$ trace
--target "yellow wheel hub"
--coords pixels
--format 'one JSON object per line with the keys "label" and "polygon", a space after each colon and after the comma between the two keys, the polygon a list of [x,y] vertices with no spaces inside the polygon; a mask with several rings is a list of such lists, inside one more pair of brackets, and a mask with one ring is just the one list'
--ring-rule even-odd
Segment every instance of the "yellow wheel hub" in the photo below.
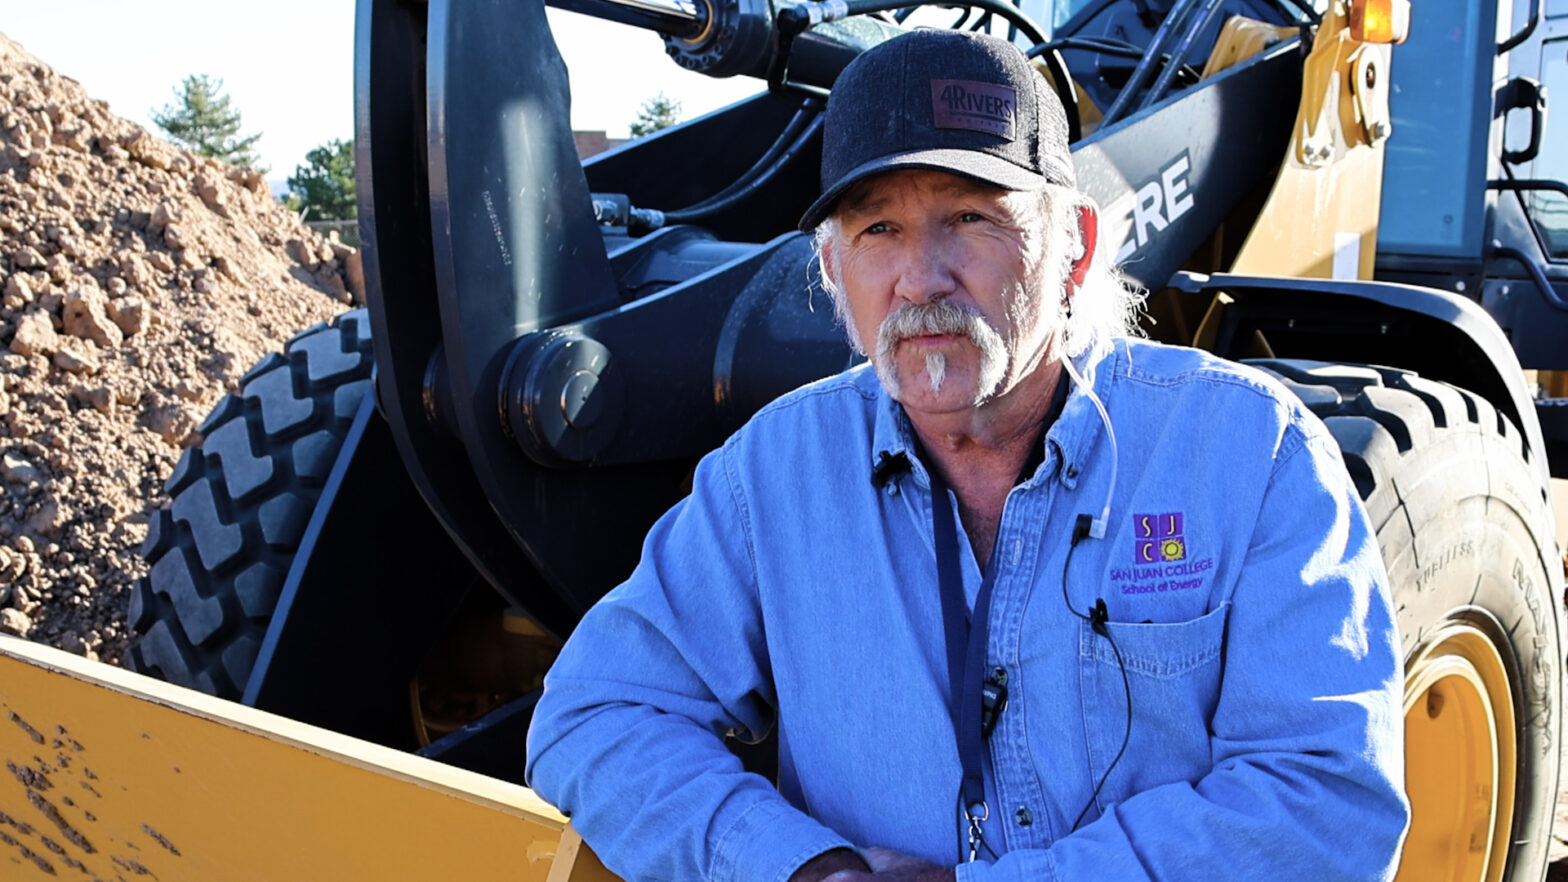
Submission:
{"label": "yellow wheel hub", "polygon": [[1514,707],[1505,666],[1492,640],[1469,624],[1451,623],[1428,640],[1407,665],[1404,705],[1406,745],[1406,790],[1412,806],[1412,823],[1404,848],[1397,880],[1408,882],[1493,882],[1501,879],[1506,861],[1515,791]]}

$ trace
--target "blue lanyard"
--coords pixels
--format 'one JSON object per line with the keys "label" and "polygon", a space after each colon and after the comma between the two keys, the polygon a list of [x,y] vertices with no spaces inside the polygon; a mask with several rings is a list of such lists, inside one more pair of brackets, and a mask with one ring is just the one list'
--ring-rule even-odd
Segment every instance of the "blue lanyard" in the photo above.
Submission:
{"label": "blue lanyard", "polygon": [[985,800],[982,760],[985,738],[982,721],[982,694],[985,683],[990,601],[996,570],[994,545],[971,617],[967,607],[959,564],[958,537],[947,485],[934,468],[929,468],[932,490],[933,534],[948,656],[950,710],[962,771],[960,807],[965,819],[970,862],[976,859],[983,838],[980,825],[990,815]]}
{"label": "blue lanyard", "polygon": [[[968,849],[968,861],[975,861],[984,842],[981,824],[988,819],[982,764],[985,740],[995,719],[1006,707],[1005,683],[988,678],[987,657],[990,606],[997,567],[996,544],[992,549],[971,617],[965,598],[959,560],[959,532],[954,521],[948,486],[930,459],[926,458],[932,493],[933,535],[948,660],[950,713],[962,771],[959,799]],[[1048,428],[1061,413],[1067,396],[1066,377],[1059,379],[1044,425]],[[1021,483],[1038,461],[1031,457],[1019,477]]]}

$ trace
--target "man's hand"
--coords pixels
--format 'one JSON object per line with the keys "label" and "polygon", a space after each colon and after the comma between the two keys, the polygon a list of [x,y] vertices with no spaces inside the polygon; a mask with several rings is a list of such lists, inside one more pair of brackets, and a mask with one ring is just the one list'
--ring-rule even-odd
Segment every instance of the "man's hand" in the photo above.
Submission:
{"label": "man's hand", "polygon": [[942,867],[889,849],[872,847],[862,850],[858,855],[843,849],[827,852],[804,865],[792,876],[790,882],[953,882],[955,875],[953,868]]}
{"label": "man's hand", "polygon": [[790,877],[789,882],[826,882],[830,877],[839,882],[846,878],[863,877],[870,868],[866,862],[852,850],[845,848],[839,848],[821,854],[804,864]]}

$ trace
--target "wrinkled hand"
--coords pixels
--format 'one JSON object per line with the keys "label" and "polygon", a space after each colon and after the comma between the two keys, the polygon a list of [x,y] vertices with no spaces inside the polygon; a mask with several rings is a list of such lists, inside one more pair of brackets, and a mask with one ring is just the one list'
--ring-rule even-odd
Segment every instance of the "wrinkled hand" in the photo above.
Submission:
{"label": "wrinkled hand", "polygon": [[870,869],[869,873],[851,869],[840,870],[826,877],[822,882],[953,882],[956,874],[952,868],[939,866],[889,849],[873,847],[860,850],[860,854]]}

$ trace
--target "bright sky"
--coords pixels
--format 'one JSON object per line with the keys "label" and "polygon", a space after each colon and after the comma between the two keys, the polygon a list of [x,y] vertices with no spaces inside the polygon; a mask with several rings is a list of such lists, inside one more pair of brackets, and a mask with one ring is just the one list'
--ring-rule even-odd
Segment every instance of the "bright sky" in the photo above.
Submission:
{"label": "bright sky", "polygon": [[[274,182],[288,178],[309,150],[328,141],[353,136],[353,50],[354,4],[351,0],[266,0],[243,3],[230,0],[0,0],[0,31],[59,72],[80,82],[94,98],[108,101],[112,111],[156,131],[149,113],[173,101],[175,86],[188,74],[208,74],[222,79],[233,106],[242,112],[243,133],[263,132],[257,148]],[[761,82],[743,78],[717,80],[681,70],[665,56],[661,39],[656,34],[549,9],[556,39],[572,73],[573,128],[606,130],[611,137],[625,137],[643,102],[661,91],[681,102],[685,120],[761,90]]]}

